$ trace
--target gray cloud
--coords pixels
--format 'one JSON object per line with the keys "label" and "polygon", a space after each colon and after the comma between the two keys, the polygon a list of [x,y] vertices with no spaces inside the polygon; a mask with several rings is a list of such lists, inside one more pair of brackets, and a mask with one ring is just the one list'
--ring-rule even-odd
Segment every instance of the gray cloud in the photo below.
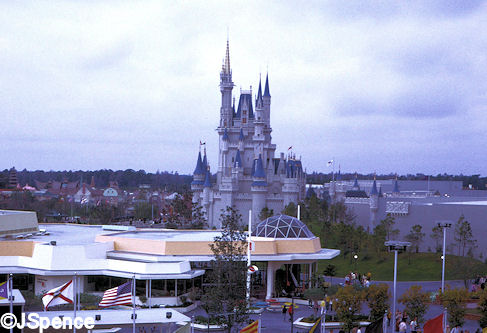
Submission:
{"label": "gray cloud", "polygon": [[230,29],[231,59],[236,97],[240,88],[257,87],[259,74],[269,70],[271,83],[273,139],[281,151],[293,145],[297,154],[302,156],[307,170],[326,170],[324,164],[333,155],[345,171],[377,172],[445,172],[486,173],[487,160],[482,151],[486,119],[487,40],[485,36],[487,8],[485,1],[418,1],[406,2],[292,2],[240,4],[214,1],[179,3],[107,1],[17,3],[3,2],[0,7],[0,101],[3,117],[0,159],[5,167],[59,169],[131,168],[135,169],[192,171],[200,139],[208,142],[208,151],[213,168],[217,160],[217,127],[220,107],[219,72],[224,53],[227,25]]}

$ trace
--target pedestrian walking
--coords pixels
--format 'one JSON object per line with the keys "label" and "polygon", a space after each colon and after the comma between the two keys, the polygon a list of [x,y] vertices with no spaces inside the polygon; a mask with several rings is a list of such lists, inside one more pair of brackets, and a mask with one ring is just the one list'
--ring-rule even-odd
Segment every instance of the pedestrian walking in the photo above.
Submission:
{"label": "pedestrian walking", "polygon": [[411,333],[417,333],[417,326],[418,328],[417,318],[415,317],[410,323],[410,327]]}
{"label": "pedestrian walking", "polygon": [[283,319],[284,321],[286,320],[286,316],[287,310],[288,310],[286,305],[284,304],[282,308]]}

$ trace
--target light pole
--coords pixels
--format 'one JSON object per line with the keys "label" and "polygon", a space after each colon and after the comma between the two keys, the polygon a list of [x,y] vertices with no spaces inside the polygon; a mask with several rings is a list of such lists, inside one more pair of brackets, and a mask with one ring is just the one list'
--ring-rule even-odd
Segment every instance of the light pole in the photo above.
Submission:
{"label": "light pole", "polygon": [[442,278],[441,287],[442,293],[444,292],[445,274],[446,251],[446,229],[451,227],[452,225],[451,223],[447,222],[438,222],[437,224],[438,228],[442,228],[443,230],[443,246],[442,265]]}
{"label": "light pole", "polygon": [[[445,277],[445,272],[446,252],[446,229],[451,227],[453,225],[448,221],[444,221],[446,222],[438,222],[437,225],[438,227],[443,229],[443,245],[442,266],[442,275],[441,288],[442,294],[444,293]],[[444,310],[444,315],[443,332],[446,333],[446,307]]]}
{"label": "light pole", "polygon": [[357,271],[357,266],[358,256],[356,253],[353,257],[355,260],[355,274]]}
{"label": "light pole", "polygon": [[393,306],[391,316],[391,333],[395,333],[395,324],[396,302],[396,293],[397,271],[397,264],[398,252],[402,252],[406,250],[407,247],[411,246],[411,242],[393,241],[386,241],[385,246],[389,248],[389,251],[394,251],[395,255],[394,254],[395,259],[394,264],[394,271],[393,294]]}

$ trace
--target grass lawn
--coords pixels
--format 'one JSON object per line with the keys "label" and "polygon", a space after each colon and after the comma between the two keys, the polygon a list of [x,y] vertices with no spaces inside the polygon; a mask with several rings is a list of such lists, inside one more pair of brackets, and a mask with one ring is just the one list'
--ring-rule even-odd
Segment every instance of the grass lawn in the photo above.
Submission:
{"label": "grass lawn", "polygon": [[[321,274],[327,265],[331,264],[336,266],[337,277],[345,277],[351,270],[364,274],[369,272],[372,273],[372,280],[389,281],[393,280],[394,260],[394,253],[388,253],[384,255],[383,260],[376,256],[371,256],[364,260],[359,252],[356,264],[354,259],[350,260],[350,254],[345,258],[341,255],[331,260],[320,260],[318,264],[318,272]],[[441,280],[442,265],[441,254],[435,253],[403,253],[398,255],[398,262],[397,277],[398,281],[437,281]],[[464,279],[465,271],[478,271],[487,274],[487,265],[480,261],[469,258],[447,255],[446,260],[445,280],[459,280]],[[472,272],[472,279],[476,274]]]}

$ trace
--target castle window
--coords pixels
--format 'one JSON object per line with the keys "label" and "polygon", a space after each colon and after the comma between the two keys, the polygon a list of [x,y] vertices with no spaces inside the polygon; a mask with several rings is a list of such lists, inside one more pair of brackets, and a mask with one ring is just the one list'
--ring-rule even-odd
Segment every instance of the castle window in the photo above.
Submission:
{"label": "castle window", "polygon": [[247,111],[245,110],[243,110],[243,114],[244,116],[247,115]]}
{"label": "castle window", "polygon": [[243,117],[242,122],[244,125],[247,121],[247,119],[245,118],[244,119]]}

